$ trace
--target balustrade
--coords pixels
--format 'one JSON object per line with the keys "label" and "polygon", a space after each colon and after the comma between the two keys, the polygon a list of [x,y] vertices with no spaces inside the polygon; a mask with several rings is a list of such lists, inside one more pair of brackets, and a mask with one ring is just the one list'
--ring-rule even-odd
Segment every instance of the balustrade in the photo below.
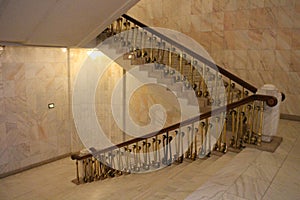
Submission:
{"label": "balustrade", "polygon": [[165,167],[175,163],[182,163],[185,159],[194,160],[210,155],[212,151],[227,152],[229,148],[241,149],[245,147],[245,143],[260,145],[262,134],[263,110],[265,103],[272,107],[278,102],[273,96],[255,95],[256,88],[234,75],[174,41],[128,16],[124,15],[113,23],[101,34],[97,38],[100,43],[107,37],[114,37],[112,47],[116,49],[125,48],[127,52],[123,59],[130,59],[132,65],[150,63],[154,63],[154,70],[161,71],[165,78],[171,78],[174,83],[179,82],[185,83],[183,90],[194,90],[196,97],[205,102],[204,106],[208,108],[199,115],[163,129],[158,132],[149,133],[140,138],[136,138],[106,149],[89,148],[89,153],[75,153],[70,157],[76,161],[76,178],[74,182],[78,184],[89,182],[131,173],[140,173]]}

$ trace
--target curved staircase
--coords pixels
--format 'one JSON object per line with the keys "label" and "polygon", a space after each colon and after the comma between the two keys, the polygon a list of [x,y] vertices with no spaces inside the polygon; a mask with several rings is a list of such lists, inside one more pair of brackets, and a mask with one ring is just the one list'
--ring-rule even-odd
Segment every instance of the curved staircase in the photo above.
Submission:
{"label": "curved staircase", "polygon": [[[98,36],[100,44],[98,48],[109,57],[127,70],[127,78],[137,85],[141,83],[155,83],[165,87],[176,95],[181,105],[185,110],[181,121],[171,126],[157,130],[153,126],[150,132],[141,136],[107,148],[101,149],[94,147],[89,147],[88,152],[75,153],[70,157],[76,161],[77,176],[74,182],[78,184],[119,176],[123,174],[138,173],[143,174],[138,176],[130,175],[136,179],[147,179],[147,181],[137,188],[147,188],[147,184],[153,185],[151,190],[141,193],[141,197],[152,195],[156,187],[171,187],[175,191],[180,191],[179,182],[184,180],[179,175],[185,170],[191,171],[195,168],[203,167],[203,175],[213,169],[221,163],[230,160],[232,153],[226,155],[227,149],[243,149],[247,143],[261,146],[263,110],[265,105],[273,106],[277,104],[276,97],[255,94],[256,88],[198,54],[157,31],[150,28],[128,16],[123,15]],[[208,168],[204,168],[215,156],[206,160],[198,160],[210,156],[215,153],[221,155],[225,154]],[[152,173],[165,173],[166,181],[157,183]],[[155,170],[169,166],[166,173]],[[188,177],[189,181],[185,184],[191,184],[193,177]],[[175,185],[169,184],[173,179],[176,183]],[[149,171],[156,171],[149,174],[142,173]],[[170,164],[182,164],[175,167]],[[129,86],[128,91],[135,90]],[[197,186],[191,186],[192,191]]]}

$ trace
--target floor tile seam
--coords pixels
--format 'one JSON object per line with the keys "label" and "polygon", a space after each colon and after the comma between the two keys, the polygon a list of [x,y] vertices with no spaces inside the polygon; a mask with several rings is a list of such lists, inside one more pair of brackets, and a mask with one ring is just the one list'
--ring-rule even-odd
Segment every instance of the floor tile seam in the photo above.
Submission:
{"label": "floor tile seam", "polygon": [[249,199],[245,197],[239,196],[238,194],[234,194],[228,191],[226,191],[223,195],[226,193],[231,195],[236,196],[242,199],[248,200],[252,200],[253,199]]}
{"label": "floor tile seam", "polygon": [[[244,199],[248,199],[247,198],[239,196],[239,195],[231,193],[232,192],[228,191],[234,184],[237,184],[237,180],[243,176],[243,175],[249,177],[250,179],[254,179],[258,180],[257,179],[264,182],[268,182],[268,186],[264,192],[265,193],[261,196],[261,200],[263,198],[270,186],[272,182],[271,181],[267,181],[259,178],[255,178],[248,175],[245,175],[245,173],[248,169],[251,165],[250,164],[247,168],[247,169],[243,170],[245,171],[241,173],[230,186],[229,185],[225,193],[228,193],[239,197]],[[275,176],[274,176],[272,180],[273,182],[273,180]],[[278,169],[277,174],[279,170],[280,169]]]}
{"label": "floor tile seam", "polygon": [[226,191],[223,195],[223,197],[225,193],[226,195],[226,193],[240,198],[244,200],[252,200],[244,197],[238,196],[238,195],[227,192]]}
{"label": "floor tile seam", "polygon": [[274,176],[273,176],[271,181],[262,179],[260,178],[254,178],[265,182],[268,182],[268,185],[262,196],[262,200],[263,198],[266,194],[270,187],[272,185],[275,178],[279,171],[279,169],[277,169],[277,170]]}
{"label": "floor tile seam", "polygon": [[274,175],[267,189],[264,193],[262,197],[262,200],[264,198],[270,188],[273,183],[274,185],[274,181],[283,165],[285,163],[289,153],[286,155],[285,155],[284,159]]}
{"label": "floor tile seam", "polygon": [[[235,194],[230,193],[229,189],[235,184],[236,184],[238,179],[247,171],[250,166],[249,164],[248,167],[242,172],[241,173],[235,180],[236,181],[232,181],[234,182],[226,188],[228,189],[224,192],[227,193],[238,196],[239,197],[241,197]],[[241,198],[243,198],[242,196]]]}
{"label": "floor tile seam", "polygon": [[[272,186],[274,186],[286,188],[291,188],[291,187],[284,184],[278,183],[272,183]],[[297,189],[296,191],[300,193],[299,189],[298,191]]]}

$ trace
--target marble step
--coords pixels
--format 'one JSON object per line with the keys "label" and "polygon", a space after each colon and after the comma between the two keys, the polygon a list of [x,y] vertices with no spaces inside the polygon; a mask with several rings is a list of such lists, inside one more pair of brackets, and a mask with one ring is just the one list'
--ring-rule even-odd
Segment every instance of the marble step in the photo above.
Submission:
{"label": "marble step", "polygon": [[[205,160],[197,160],[192,162],[186,161],[176,166],[171,174],[166,171],[165,173],[160,175],[165,177],[162,182],[161,180],[153,186],[149,186],[149,188],[138,196],[138,198],[151,199],[160,199],[164,198],[168,196],[177,199],[182,199],[187,196],[193,191],[202,185],[220,169],[226,165],[226,163],[230,161],[232,157],[232,155],[227,156],[225,155],[221,157],[213,156]],[[185,166],[180,168],[180,165],[185,165]],[[167,168],[162,170],[168,170]],[[155,192],[159,190],[161,192]],[[188,162],[189,164],[184,164]]]}
{"label": "marble step", "polygon": [[[239,153],[235,156],[225,165],[221,168],[202,185],[195,190],[184,198],[189,200],[196,199],[208,199],[212,198],[217,199],[222,199],[222,195],[223,196],[229,193],[234,194],[239,196],[243,199],[261,199],[262,195],[266,189],[266,181],[261,181],[266,179],[265,175],[267,175],[270,182],[276,174],[261,166],[255,166],[255,160],[258,159],[261,154],[259,150],[250,148],[246,148]],[[272,158],[271,159],[267,159],[266,163],[271,162]]]}

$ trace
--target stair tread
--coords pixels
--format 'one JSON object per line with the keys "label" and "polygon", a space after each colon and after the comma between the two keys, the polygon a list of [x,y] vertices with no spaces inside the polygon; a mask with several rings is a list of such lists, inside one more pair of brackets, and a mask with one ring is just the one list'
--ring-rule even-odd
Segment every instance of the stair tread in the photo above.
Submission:
{"label": "stair tread", "polygon": [[[169,176],[166,177],[165,182],[160,179],[159,183],[154,184],[155,186],[149,184],[147,190],[138,195],[138,197],[143,198],[148,198],[153,197],[164,196],[164,192],[154,192],[158,190],[161,191],[166,191],[165,195],[173,194],[171,193],[176,192],[176,196],[172,196],[178,198],[179,193],[184,196],[193,191],[204,183],[225,165],[230,161],[235,154],[226,154],[223,157],[213,156],[205,160],[197,160],[193,162],[189,163],[190,162],[185,161],[181,164],[177,165],[173,173],[176,172],[176,175],[171,177]],[[179,168],[180,165],[185,165],[181,168]],[[163,174],[168,173],[167,171]],[[163,170],[168,170],[167,168]]]}

